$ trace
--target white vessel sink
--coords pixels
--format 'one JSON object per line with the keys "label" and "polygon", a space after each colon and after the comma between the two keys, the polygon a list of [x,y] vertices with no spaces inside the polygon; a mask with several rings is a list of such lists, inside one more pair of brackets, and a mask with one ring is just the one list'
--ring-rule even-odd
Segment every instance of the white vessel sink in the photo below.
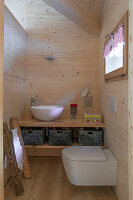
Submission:
{"label": "white vessel sink", "polygon": [[32,106],[31,109],[32,114],[38,119],[44,121],[50,121],[55,120],[61,115],[64,108],[65,107],[59,106]]}

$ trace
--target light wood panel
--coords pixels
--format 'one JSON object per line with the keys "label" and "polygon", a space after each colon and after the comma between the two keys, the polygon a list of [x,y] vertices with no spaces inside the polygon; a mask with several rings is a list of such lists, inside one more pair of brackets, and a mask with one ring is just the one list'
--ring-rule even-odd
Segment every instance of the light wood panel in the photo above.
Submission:
{"label": "light wood panel", "polygon": [[[23,196],[19,197],[19,200],[32,200],[30,199],[42,200],[46,199],[53,200],[89,200],[117,200],[117,199],[111,187],[83,187],[75,186],[69,183],[67,178],[65,174],[61,159],[62,158],[52,157],[45,157],[41,158],[30,158],[30,162],[32,167],[32,170],[33,178],[29,180],[24,180],[24,182],[25,192]],[[18,199],[14,194],[11,187],[8,185],[5,189],[5,200],[16,200]]]}
{"label": "light wood panel", "polygon": [[[43,0],[34,1],[5,0],[6,4],[21,23],[25,29],[27,34],[26,41],[26,89],[25,112],[26,119],[30,117],[30,105],[31,97],[37,97],[43,100],[43,104],[49,105],[56,104],[64,105],[65,109],[63,112],[62,118],[70,118],[70,103],[78,103],[78,116],[83,117],[83,112],[85,112],[80,94],[81,89],[88,86],[93,96],[93,108],[94,112],[100,112],[99,105],[99,86],[100,88],[99,79],[99,73],[100,69],[99,60],[99,36],[90,35],[84,31],[70,20],[42,1]],[[47,61],[45,56],[52,55],[56,56],[55,60],[51,62]]]}
{"label": "light wood panel", "polygon": [[[62,156],[62,150],[67,147],[69,146],[49,146],[47,142],[46,143],[46,140],[44,144],[39,146],[25,145],[25,148],[28,156],[34,157],[39,156],[39,157],[42,156],[52,156],[50,157],[57,156]],[[79,145],[78,142],[74,142],[72,145],[72,146],[76,146]]]}
{"label": "light wood panel", "polygon": [[[69,146],[49,146],[47,141],[46,140],[44,144],[39,146],[37,145],[34,146],[30,145],[25,145],[25,148],[28,156],[33,157],[39,156],[37,157],[44,156],[52,156],[50,157],[57,156],[62,156],[62,150],[67,147]],[[72,146],[77,146],[79,145],[78,140],[79,139],[74,139],[74,143],[73,141]],[[100,147],[104,149],[104,146],[102,146]]]}
{"label": "light wood panel", "polygon": [[[89,35],[68,19],[46,4],[42,1],[35,1],[31,2],[26,2],[26,26],[25,28],[27,33],[26,42],[26,98],[25,105],[26,117],[30,117],[30,109],[29,111],[31,97],[35,97],[36,96],[44,101],[43,104],[49,105],[52,104],[61,104],[65,106],[65,109],[63,113],[62,118],[70,117],[70,108],[69,104],[75,101],[78,105],[78,116],[82,117],[82,113],[84,112],[83,105],[80,95],[81,89],[85,87],[89,87],[93,96],[93,101],[94,111],[97,112],[99,111],[99,44],[99,36],[91,36]],[[55,60],[51,62],[47,61],[45,56],[52,55],[56,56]]]}
{"label": "light wood panel", "polygon": [[105,123],[101,122],[96,122],[98,123],[94,122],[90,123],[91,122],[84,122],[83,120],[79,119],[73,120],[69,119],[59,120],[59,119],[55,121],[47,122],[40,121],[35,119],[27,120],[29,119],[22,119],[24,120],[19,120],[19,123],[20,127],[101,127],[105,128],[106,127]]}
{"label": "light wood panel", "polygon": [[[51,12],[51,7],[55,8],[57,10],[61,13],[66,16],[70,19],[80,27],[84,30],[88,32],[88,33],[95,34],[99,33],[100,29],[103,8],[105,0],[94,0],[96,1],[90,0],[64,0],[49,0],[51,1],[46,0],[43,1],[46,2],[51,6],[49,10],[48,8],[47,12]],[[27,8],[27,4],[32,5],[36,2],[34,1],[29,1],[29,3],[28,4],[27,0],[5,0],[5,3],[9,8],[18,20],[19,21],[20,21],[24,28],[28,28],[27,26],[26,13]],[[47,5],[44,3],[42,3],[42,0],[38,0],[39,4],[42,4],[41,10],[40,11],[46,8],[47,9]],[[57,26],[58,28],[58,23]]]}
{"label": "light wood panel", "polygon": [[[9,119],[15,116],[22,117],[24,113],[24,106],[25,78],[25,34],[24,30],[11,13],[5,5],[4,10],[4,121],[8,122],[8,125],[10,125]],[[5,177],[5,184],[8,179],[10,177],[8,176],[8,172],[6,170]]]}
{"label": "light wood panel", "polygon": [[[101,108],[102,112],[104,115],[106,126],[107,127],[105,133],[105,148],[110,148],[116,157],[119,163],[118,174],[118,182],[117,187],[114,188],[115,191],[118,197],[118,199],[123,200],[127,199],[128,200],[128,80],[124,80],[105,84],[104,81],[104,58],[103,60],[104,50],[105,36],[109,33],[111,33],[127,10],[128,10],[128,0],[122,0],[118,1],[106,1],[106,4],[104,9],[102,29],[100,39],[100,46],[101,54],[100,52],[101,62],[101,86],[100,90],[101,98]],[[110,98],[111,96],[115,96],[117,98],[116,113],[111,111],[110,108]]]}
{"label": "light wood panel", "polygon": [[99,0],[101,1],[97,0],[93,1],[94,0],[73,0],[73,1],[88,12],[92,14],[94,18],[95,17],[99,17],[99,20],[102,20],[102,14],[105,1],[106,0]]}
{"label": "light wood panel", "polygon": [[[86,2],[85,1],[81,3],[81,1],[69,0],[42,0],[44,1],[52,7],[54,8],[62,14],[64,15],[77,24],[90,34],[99,34],[100,30],[100,25],[101,21],[100,21],[102,13],[101,12],[103,8],[104,2],[104,0],[98,1],[94,1],[90,0]],[[95,9],[98,8],[100,9]]]}
{"label": "light wood panel", "polygon": [[[70,117],[70,108],[69,104],[74,102],[78,104],[78,116],[82,117],[82,113],[86,112],[83,107],[83,104],[81,99],[80,94],[81,89],[85,87],[89,87],[93,96],[93,106],[94,112],[99,112],[99,69],[99,36],[91,36],[64,16],[48,5],[41,0],[37,1],[23,1],[13,0],[15,1],[5,0],[6,4],[21,23],[25,29],[27,33],[26,42],[26,50],[27,48],[26,57],[26,90],[25,113],[27,118],[30,117],[30,103],[31,97],[37,97],[40,99],[44,100],[44,104],[61,104],[65,106],[65,109],[63,113],[62,118]],[[49,63],[44,57],[48,55],[52,55],[57,56],[55,60]],[[22,6],[24,8],[22,17]]]}
{"label": "light wood panel", "polygon": [[3,0],[0,0],[0,200],[4,200],[4,188],[3,171],[3,55],[4,45],[3,47],[4,43],[4,4]]}
{"label": "light wood panel", "polygon": [[11,13],[5,5],[4,12],[4,121],[7,121],[9,125],[9,120],[10,118],[15,116],[22,117],[24,113],[24,106],[25,78],[25,32],[24,30]]}
{"label": "light wood panel", "polygon": [[129,7],[129,73],[128,90],[128,117],[129,121],[128,126],[128,148],[129,152],[128,156],[128,160],[129,178],[129,200],[132,200],[133,198],[133,1],[131,0],[130,0]]}

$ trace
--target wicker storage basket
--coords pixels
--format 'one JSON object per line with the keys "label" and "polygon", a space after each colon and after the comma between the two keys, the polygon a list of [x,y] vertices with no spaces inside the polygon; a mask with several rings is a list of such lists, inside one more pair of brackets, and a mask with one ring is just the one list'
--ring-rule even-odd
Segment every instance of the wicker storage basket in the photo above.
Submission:
{"label": "wicker storage basket", "polygon": [[72,129],[68,128],[50,129],[52,128],[50,128],[48,132],[48,145],[53,146],[57,146],[55,145],[59,146],[57,145],[63,146],[67,146],[72,145]]}
{"label": "wicker storage basket", "polygon": [[23,127],[25,128],[21,128],[21,131],[25,146],[26,145],[42,145],[44,143],[45,137],[45,128],[43,128],[35,127],[31,128],[27,127],[29,128]]}
{"label": "wicker storage basket", "polygon": [[78,135],[79,144],[82,146],[102,146],[104,145],[103,132],[102,130],[98,130],[86,128],[82,129],[79,129],[79,137]]}

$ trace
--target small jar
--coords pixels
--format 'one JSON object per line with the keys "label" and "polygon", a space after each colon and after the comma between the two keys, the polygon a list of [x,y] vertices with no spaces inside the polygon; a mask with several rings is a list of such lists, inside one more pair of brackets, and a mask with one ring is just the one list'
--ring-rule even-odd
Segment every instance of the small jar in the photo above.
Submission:
{"label": "small jar", "polygon": [[77,117],[77,106],[79,105],[75,104],[70,104],[71,110],[71,119],[76,119]]}

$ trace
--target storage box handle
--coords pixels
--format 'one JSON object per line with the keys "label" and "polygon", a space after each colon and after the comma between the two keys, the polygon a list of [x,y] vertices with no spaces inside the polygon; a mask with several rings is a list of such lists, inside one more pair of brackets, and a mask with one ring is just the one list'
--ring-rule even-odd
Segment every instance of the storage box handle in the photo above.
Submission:
{"label": "storage box handle", "polygon": [[91,131],[87,132],[88,135],[93,135],[94,132],[89,132]]}
{"label": "storage box handle", "polygon": [[62,134],[62,130],[57,130],[57,134]]}
{"label": "storage box handle", "polygon": [[30,130],[28,130],[28,133],[32,133],[32,131]]}

